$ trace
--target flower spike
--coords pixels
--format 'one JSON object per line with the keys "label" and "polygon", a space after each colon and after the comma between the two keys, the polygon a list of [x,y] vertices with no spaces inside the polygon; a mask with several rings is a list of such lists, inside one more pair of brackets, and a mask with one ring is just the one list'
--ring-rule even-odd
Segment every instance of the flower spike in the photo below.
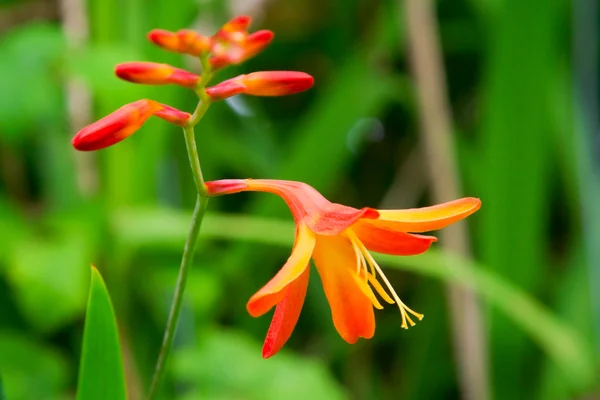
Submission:
{"label": "flower spike", "polygon": [[163,64],[151,62],[128,62],[126,63],[118,64],[115,69],[115,74],[120,78],[127,81],[137,83],[153,85],[159,85],[174,84],[189,88],[194,88],[199,80],[200,76],[172,66],[168,64]]}
{"label": "flower spike", "polygon": [[112,113],[80,130],[72,140],[72,144],[75,149],[82,151],[90,151],[103,149],[119,142],[130,136],[138,130],[146,121],[150,116],[155,115],[167,121],[176,125],[184,125],[191,115],[189,114],[151,100],[143,99],[123,106]]}

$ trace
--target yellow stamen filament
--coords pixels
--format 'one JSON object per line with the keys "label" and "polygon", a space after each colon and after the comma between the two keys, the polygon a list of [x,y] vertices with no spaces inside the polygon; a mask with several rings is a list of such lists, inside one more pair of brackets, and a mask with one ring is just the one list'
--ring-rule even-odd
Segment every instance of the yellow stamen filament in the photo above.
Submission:
{"label": "yellow stamen filament", "polygon": [[[357,270],[359,274],[361,270],[365,272],[365,277],[371,284],[382,298],[387,302],[391,304],[396,303],[400,310],[402,318],[401,328],[408,329],[408,325],[414,326],[415,322],[410,318],[409,313],[422,321],[423,315],[412,310],[402,302],[385,275],[366,247],[351,230],[347,230],[347,234],[354,248],[357,259]],[[393,299],[387,294],[376,278],[375,271],[377,271],[383,280]],[[367,269],[367,263],[370,268],[371,272]]]}

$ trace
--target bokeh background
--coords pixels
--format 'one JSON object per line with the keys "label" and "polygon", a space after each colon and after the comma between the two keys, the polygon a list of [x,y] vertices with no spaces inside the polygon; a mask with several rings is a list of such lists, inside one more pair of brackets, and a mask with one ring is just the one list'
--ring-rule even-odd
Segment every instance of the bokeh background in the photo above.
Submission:
{"label": "bokeh background", "polygon": [[[181,132],[162,121],[149,121],[137,134],[117,146],[95,153],[76,153],[69,143],[76,130],[128,102],[147,97],[190,111],[195,105],[194,95],[180,88],[150,88],[118,81],[112,73],[115,63],[136,60],[158,61],[198,70],[196,61],[153,48],[144,36],[151,28],[177,29],[191,27],[209,35],[234,14],[252,14],[255,29],[274,30],[277,38],[265,52],[241,66],[223,70],[218,79],[262,69],[305,70],[317,79],[313,90],[277,100],[239,96],[214,105],[197,129],[197,141],[206,179],[264,177],[306,181],[334,201],[358,207],[404,208],[427,205],[465,195],[480,197],[484,207],[423,257],[379,258],[401,298],[427,318],[408,331],[401,330],[398,310],[392,306],[378,313],[376,338],[349,346],[336,334],[319,280],[314,273],[299,324],[284,351],[265,362],[260,351],[270,318],[252,319],[245,311],[245,302],[286,261],[293,236],[291,218],[282,201],[267,194],[247,193],[212,200],[187,288],[187,296],[163,395],[164,399],[549,399],[592,398],[599,393],[597,376],[600,294],[600,182],[598,178],[597,93],[598,11],[594,0],[440,0],[415,15],[434,17],[407,23],[426,1],[396,0],[1,0],[0,5],[0,377],[7,400],[74,399],[91,261],[103,272],[119,321],[130,399],[143,399],[156,361],[195,196]],[[438,31],[439,47],[429,54],[429,30]],[[441,82],[435,81],[436,71],[446,73]],[[424,64],[416,60],[425,51]]]}

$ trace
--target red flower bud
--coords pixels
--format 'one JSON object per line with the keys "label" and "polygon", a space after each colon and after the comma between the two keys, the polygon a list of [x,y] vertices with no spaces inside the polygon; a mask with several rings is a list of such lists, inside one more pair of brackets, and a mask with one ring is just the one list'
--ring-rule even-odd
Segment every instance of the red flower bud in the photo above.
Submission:
{"label": "red flower bud", "polygon": [[97,150],[105,148],[121,141],[128,137],[136,131],[144,124],[147,119],[163,107],[162,105],[154,101],[144,99],[125,105],[112,113],[84,128],[80,130],[72,140],[72,144],[77,150],[86,151]]}
{"label": "red flower bud", "polygon": [[193,89],[200,78],[199,76],[184,70],[170,66],[171,65],[151,62],[128,62],[117,65],[115,69],[116,75],[120,78],[131,82],[154,85],[174,84]]}
{"label": "red flower bud", "polygon": [[160,29],[154,29],[148,33],[148,39],[157,45],[167,50],[180,53],[189,54],[197,57],[205,52],[210,51],[211,43],[211,39],[195,32],[191,30],[184,29],[177,32],[176,33]]}
{"label": "red flower bud", "polygon": [[238,76],[229,80],[224,81],[212,87],[206,89],[206,93],[215,101],[224,99],[240,93],[257,96],[281,96],[293,94],[307,90],[313,85],[314,81],[313,77],[306,73],[294,71],[262,71]]}
{"label": "red flower bud", "polygon": [[290,71],[260,71],[241,76],[240,82],[246,87],[245,93],[250,95],[259,96],[280,96],[293,94],[307,90],[312,87],[314,80],[312,76],[304,72]]}
{"label": "red flower bud", "polygon": [[157,111],[154,115],[166,121],[175,125],[182,126],[188,121],[191,116],[190,114],[169,106],[160,104],[164,107],[162,109]]}
{"label": "red flower bud", "polygon": [[131,103],[125,105],[112,113],[80,130],[71,141],[75,149],[83,151],[89,151],[103,149],[119,142],[125,139],[137,131],[146,121],[150,116],[154,115],[176,125],[181,126],[185,124],[190,117],[190,114],[151,100],[144,99]]}

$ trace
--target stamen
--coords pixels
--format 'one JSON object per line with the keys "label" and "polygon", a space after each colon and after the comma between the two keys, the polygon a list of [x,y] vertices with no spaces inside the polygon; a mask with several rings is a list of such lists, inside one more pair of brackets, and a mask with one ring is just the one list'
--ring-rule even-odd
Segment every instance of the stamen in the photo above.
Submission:
{"label": "stamen", "polygon": [[[354,247],[359,249],[361,254],[364,258],[373,272],[371,275],[373,276],[372,281],[370,278],[371,283],[378,293],[387,301],[389,300],[381,294],[385,292],[381,286],[375,279],[375,270],[378,272],[399,308],[402,316],[402,323],[401,327],[408,330],[408,325],[414,326],[415,322],[410,318],[409,313],[416,317],[417,319],[422,320],[424,316],[423,315],[412,310],[401,301],[387,278],[377,263],[361,241],[356,236],[353,232],[349,230],[348,234]],[[377,282],[377,285],[372,283]],[[366,271],[366,266],[364,266],[364,267]]]}
{"label": "stamen", "polygon": [[368,279],[369,279],[369,283],[374,287],[377,292],[386,302],[390,304],[394,304],[395,303],[393,299],[389,296],[385,290],[381,285],[373,276],[369,274]]}

